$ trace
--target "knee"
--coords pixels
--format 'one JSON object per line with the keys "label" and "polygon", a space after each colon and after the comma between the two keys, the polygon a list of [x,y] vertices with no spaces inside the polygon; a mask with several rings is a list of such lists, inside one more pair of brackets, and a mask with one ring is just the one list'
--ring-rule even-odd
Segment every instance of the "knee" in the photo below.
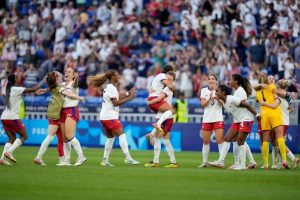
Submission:
{"label": "knee", "polygon": [[203,139],[203,144],[207,145],[210,144],[210,140],[207,139]]}
{"label": "knee", "polygon": [[244,141],[243,140],[238,138],[237,141],[238,146],[244,145]]}
{"label": "knee", "polygon": [[231,142],[231,141],[230,137],[226,136],[224,138],[225,143],[226,142]]}
{"label": "knee", "polygon": [[217,143],[220,144],[224,142],[223,138],[217,138]]}

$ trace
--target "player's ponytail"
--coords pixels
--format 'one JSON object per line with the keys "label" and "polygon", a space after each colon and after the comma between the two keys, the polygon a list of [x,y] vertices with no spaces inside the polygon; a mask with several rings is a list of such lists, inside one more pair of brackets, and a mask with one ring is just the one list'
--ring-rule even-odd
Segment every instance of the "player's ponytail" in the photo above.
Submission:
{"label": "player's ponytail", "polygon": [[46,74],[48,75],[47,76],[46,81],[49,89],[51,90],[55,89],[57,85],[56,80],[56,73],[54,72],[50,72]]}
{"label": "player's ponytail", "polygon": [[233,80],[235,80],[239,86],[241,86],[246,92],[248,98],[252,93],[252,87],[248,79],[247,78],[243,78],[240,74],[233,74],[232,76]]}
{"label": "player's ponytail", "polygon": [[16,77],[15,74],[9,74],[8,77],[8,81],[6,87],[6,92],[5,99],[6,107],[9,109],[11,109],[10,96],[11,91],[11,87],[13,87],[14,86],[16,81]]}
{"label": "player's ponytail", "polygon": [[88,80],[92,86],[99,87],[104,84],[108,79],[109,81],[114,74],[115,74],[116,70],[111,69],[113,70],[108,70],[104,73],[95,75],[96,76],[90,76],[89,75]]}

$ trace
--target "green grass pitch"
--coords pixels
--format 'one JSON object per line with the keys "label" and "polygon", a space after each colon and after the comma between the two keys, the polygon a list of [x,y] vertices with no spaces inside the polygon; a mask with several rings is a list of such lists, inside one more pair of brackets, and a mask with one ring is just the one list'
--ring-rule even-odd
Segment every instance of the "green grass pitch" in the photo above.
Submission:
{"label": "green grass pitch", "polygon": [[[22,147],[16,150],[15,156],[19,163],[9,166],[0,166],[0,191],[1,199],[28,199],[32,200],[37,199],[41,200],[48,199],[68,199],[72,200],[79,199],[83,200],[92,199],[189,199],[213,199],[217,200],[230,199],[260,199],[299,199],[300,193],[300,172],[299,168],[295,170],[267,170],[259,169],[243,171],[233,171],[226,169],[218,169],[210,167],[205,169],[196,168],[202,160],[202,152],[184,152],[176,153],[177,162],[181,165],[178,169],[162,168],[169,160],[165,152],[161,152],[161,168],[147,168],[143,165],[152,159],[152,151],[131,151],[133,158],[143,163],[143,164],[135,166],[125,164],[123,156],[119,149],[114,149],[111,154],[110,162],[116,167],[106,168],[99,165],[103,154],[103,149],[98,149],[94,148],[84,149],[84,152],[88,159],[86,163],[79,167],[58,167],[54,165],[58,162],[56,149],[50,147],[43,159],[48,166],[37,166],[33,163],[33,159],[38,151],[38,147]],[[260,154],[254,154],[259,166],[263,163]],[[231,164],[233,160],[232,153],[229,153],[227,160],[227,165]],[[213,160],[217,158],[217,153],[211,153],[209,160]],[[74,150],[72,154],[74,164],[76,157]]]}

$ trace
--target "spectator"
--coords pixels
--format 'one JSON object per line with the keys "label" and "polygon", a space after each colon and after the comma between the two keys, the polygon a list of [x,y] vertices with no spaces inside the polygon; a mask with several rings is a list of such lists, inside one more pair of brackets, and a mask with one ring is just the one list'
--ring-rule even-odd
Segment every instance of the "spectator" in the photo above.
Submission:
{"label": "spectator", "polygon": [[41,79],[49,72],[53,71],[54,69],[54,64],[56,61],[57,60],[55,56],[53,56],[53,57],[49,59],[44,61],[41,65],[38,70],[38,74],[39,80],[43,80]]}
{"label": "spectator", "polygon": [[35,86],[38,82],[38,72],[34,66],[33,64],[28,64],[27,62],[26,67],[27,65],[27,69],[24,74],[24,86],[26,87],[30,87],[28,88]]}
{"label": "spectator", "polygon": [[62,25],[60,21],[57,21],[56,24],[55,41],[53,52],[56,54],[59,53],[59,54],[63,54],[65,51],[65,42],[67,34],[66,30]]}
{"label": "spectator", "polygon": [[248,57],[248,62],[251,67],[252,65],[252,70],[255,71],[261,70],[265,65],[266,57],[266,50],[264,45],[260,44],[260,39],[261,38],[257,37],[255,39],[255,45],[250,47]]}

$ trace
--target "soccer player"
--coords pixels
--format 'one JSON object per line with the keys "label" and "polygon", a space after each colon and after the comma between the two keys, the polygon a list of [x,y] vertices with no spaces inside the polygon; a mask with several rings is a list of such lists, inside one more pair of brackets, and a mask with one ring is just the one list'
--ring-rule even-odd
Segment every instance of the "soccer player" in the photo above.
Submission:
{"label": "soccer player", "polygon": [[[22,95],[25,93],[32,93],[38,90],[45,81],[45,78],[35,86],[32,88],[28,88],[20,87],[16,86],[17,80],[17,76],[14,74],[9,74],[6,89],[5,103],[6,105],[4,110],[1,116],[1,121],[4,129],[9,139],[6,143],[0,160],[1,164],[9,165],[10,163],[4,158],[6,158],[15,163],[18,161],[13,157],[13,153],[18,147],[22,145],[27,138],[27,134],[24,126],[20,119],[20,107],[22,99]],[[16,134],[20,134],[20,138],[16,138]]]}
{"label": "soccer player", "polygon": [[128,92],[124,95],[120,95],[116,87],[119,81],[120,77],[119,73],[115,70],[107,70],[106,72],[95,76],[90,76],[88,79],[93,86],[100,87],[108,81],[108,82],[104,89],[102,107],[100,114],[100,121],[106,134],[107,138],[104,151],[103,159],[101,163],[102,166],[110,167],[114,166],[109,161],[109,156],[112,150],[115,139],[116,134],[119,138],[120,146],[125,156],[125,163],[131,164],[135,165],[140,163],[134,160],[131,156],[129,152],[128,145],[123,129],[121,122],[119,120],[119,106],[135,98],[135,93],[133,88]]}
{"label": "soccer player", "polygon": [[[170,142],[170,131],[173,124],[173,114],[172,116],[165,120],[161,126],[164,132],[163,137],[164,145],[165,143],[167,153],[170,158],[170,163],[164,167],[168,168],[178,168],[179,166],[176,161],[174,153],[174,150],[171,143]],[[154,156],[153,161],[152,161],[144,166],[148,167],[160,167],[159,161],[159,157],[161,149],[161,135],[157,134],[153,137],[154,149]],[[165,87],[160,95],[156,98],[152,100],[147,102],[148,105],[154,104],[161,101],[163,99],[170,105],[172,105],[173,92],[167,87]],[[175,79],[175,73],[173,72],[168,72],[166,77],[172,84]],[[162,113],[158,112],[155,119],[159,119]],[[151,141],[150,136],[151,138],[151,134],[147,134],[146,138]]]}
{"label": "soccer player", "polygon": [[[231,95],[228,87],[224,85],[220,85],[216,91],[216,95],[218,99],[224,102],[224,108],[234,117],[235,123],[231,126],[235,127],[231,129],[237,129],[237,131],[229,131],[226,136],[230,142],[237,136],[238,150],[238,155],[240,162],[237,166],[231,169],[238,170],[242,170],[246,169],[246,148],[244,144],[246,139],[248,135],[251,131],[254,119],[253,116],[254,115],[258,116],[258,113],[248,104],[244,100],[237,97]],[[213,162],[209,162],[210,165],[221,168],[225,168],[225,158],[228,152],[230,146],[229,142],[225,141],[220,156],[218,160]]]}
{"label": "soccer player", "polygon": [[217,78],[215,74],[210,73],[206,76],[208,77],[208,87],[201,89],[201,93],[200,100],[201,105],[204,109],[202,124],[202,129],[203,145],[202,149],[203,163],[197,167],[203,168],[208,166],[208,157],[210,150],[210,140],[213,129],[214,130],[219,149],[219,153],[221,152],[223,144],[223,138],[224,126],[222,108],[222,103],[217,100],[214,92],[217,88]]}
{"label": "soccer player", "polygon": [[[288,131],[289,121],[289,113],[294,111],[293,110],[292,107],[291,108],[289,101],[288,102],[287,98],[283,98],[279,96],[275,101],[273,104],[266,103],[263,101],[260,102],[261,105],[266,106],[273,109],[280,105],[280,108],[283,116],[284,126],[284,137],[286,137],[287,129]],[[278,90],[286,93],[286,96],[288,96],[288,94],[286,91],[286,89],[288,85],[288,81],[282,79],[278,81],[278,86],[277,88]],[[286,146],[287,151],[287,155],[292,161],[294,165],[294,168],[298,168],[297,167],[299,163],[299,158],[295,157],[294,155],[288,147]],[[275,161],[277,161],[277,158],[274,158]],[[281,166],[277,167],[275,168],[281,168]],[[276,162],[275,165],[277,164]]]}
{"label": "soccer player", "polygon": [[[282,167],[286,169],[290,169],[289,168],[286,157],[286,147],[284,138],[283,134],[284,132],[283,121],[283,117],[279,106],[273,109],[268,107],[261,104],[261,122],[260,122],[263,140],[262,149],[263,158],[264,162],[264,168],[269,170],[269,164],[268,160],[269,152],[269,146],[270,134],[272,130],[274,131],[278,145],[282,158]],[[267,103],[272,104],[277,101],[277,96],[278,92],[275,85],[273,83],[269,83],[268,79],[266,75],[261,75],[259,80],[259,84],[255,88],[258,90],[256,95],[259,102],[263,102]]]}
{"label": "soccer player", "polygon": [[[242,77],[241,75],[237,74],[233,74],[231,79],[230,82],[231,87],[235,90],[233,96],[237,97],[242,100],[247,100],[247,99],[252,93],[252,87],[248,79]],[[229,142],[228,134],[230,135],[234,135],[233,131],[237,134],[239,132],[239,128],[240,122],[237,122],[234,118],[234,120],[225,137],[224,138],[225,141],[223,146],[224,148],[226,143],[226,148],[230,149],[229,148],[230,146],[229,144],[225,142]],[[233,138],[233,145],[234,163],[233,165],[228,168],[230,169],[239,168],[238,145],[236,139],[237,138]],[[248,169],[251,169],[256,168],[257,165],[254,159],[251,151],[249,145],[245,142],[244,142],[246,149],[246,154],[250,162],[249,166],[248,164]]]}
{"label": "soccer player", "polygon": [[[165,87],[169,87],[172,91],[176,91],[174,85],[170,83],[170,82],[166,77],[166,73],[170,71],[173,71],[173,67],[170,65],[166,65],[163,70],[162,72],[155,76],[153,80],[152,79],[151,87],[149,91],[149,94],[148,101],[150,101],[158,97]],[[159,102],[149,105],[149,108],[155,113],[162,112],[162,113],[158,121],[152,125],[157,129],[157,130],[160,135],[164,134],[163,130],[161,126],[164,121],[169,118],[174,114],[174,110],[171,105],[170,105],[162,99]],[[154,131],[151,132],[152,136],[155,131],[153,130]]]}
{"label": "soccer player", "polygon": [[[71,166],[70,160],[71,154],[71,148],[73,147],[76,152],[78,157],[74,166],[79,166],[83,164],[87,159],[84,155],[80,144],[78,140],[75,136],[76,127],[79,120],[78,100],[67,97],[69,96],[64,96],[64,101],[63,108],[61,112],[60,120],[61,124],[61,130],[63,135],[64,141],[64,156],[65,154],[64,161],[58,166]],[[64,78],[65,82],[63,84],[64,88],[70,92],[74,94],[78,95],[79,91],[78,84],[78,76],[74,69],[70,67],[65,70]]]}
{"label": "soccer player", "polygon": [[[44,140],[39,150],[38,154],[34,160],[34,164],[35,163],[39,165],[45,165],[45,164],[42,159],[42,158],[48,147],[51,141],[53,140],[55,133],[61,134],[62,133],[58,131],[60,126],[59,120],[64,101],[63,95],[68,97],[72,99],[76,99],[84,102],[84,98],[70,92],[60,85],[62,82],[62,78],[61,78],[59,73],[55,71],[47,74],[47,76],[46,80],[48,87],[46,88],[50,91],[51,95],[51,98],[48,105],[48,124],[49,122],[48,129],[48,135]],[[58,144],[58,149],[60,157],[60,161],[62,157],[63,159],[63,143],[59,145],[60,141]],[[58,135],[58,141],[62,140],[62,135]]]}

